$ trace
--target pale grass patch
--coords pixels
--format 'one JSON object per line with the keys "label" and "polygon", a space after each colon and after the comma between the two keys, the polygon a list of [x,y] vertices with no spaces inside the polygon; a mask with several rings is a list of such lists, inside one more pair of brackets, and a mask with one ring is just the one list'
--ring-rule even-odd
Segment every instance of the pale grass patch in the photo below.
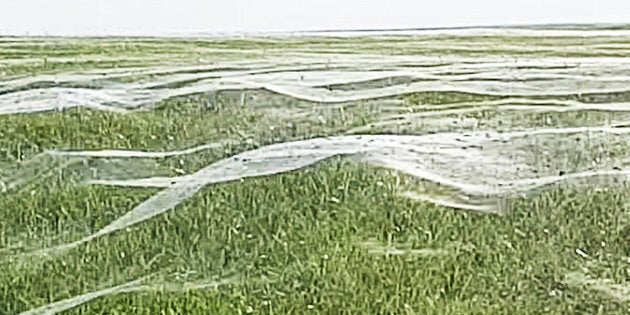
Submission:
{"label": "pale grass patch", "polygon": [[449,251],[442,249],[423,248],[421,249],[413,249],[410,244],[401,244],[395,245],[391,244],[387,244],[372,240],[368,241],[362,242],[358,244],[366,249],[367,249],[368,254],[378,255],[393,256],[414,256],[427,257],[444,256],[449,254]]}
{"label": "pale grass patch", "polygon": [[575,286],[581,286],[604,294],[611,298],[624,302],[630,302],[630,284],[623,284],[615,283],[610,279],[593,279],[583,272],[571,272],[565,276],[565,282],[570,285]]}

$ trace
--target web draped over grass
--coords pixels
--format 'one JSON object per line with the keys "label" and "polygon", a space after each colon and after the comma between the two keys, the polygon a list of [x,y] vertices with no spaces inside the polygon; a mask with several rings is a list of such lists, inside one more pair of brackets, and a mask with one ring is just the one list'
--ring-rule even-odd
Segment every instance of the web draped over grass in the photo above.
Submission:
{"label": "web draped over grass", "polygon": [[491,37],[416,37],[219,40],[73,39],[18,41],[0,39],[0,247],[0,308],[2,314],[108,313],[278,313],[343,310],[347,312],[520,313],[532,312],[625,314],[629,308],[630,204],[626,196],[630,157],[629,41],[626,35],[602,37],[533,38],[504,35]]}

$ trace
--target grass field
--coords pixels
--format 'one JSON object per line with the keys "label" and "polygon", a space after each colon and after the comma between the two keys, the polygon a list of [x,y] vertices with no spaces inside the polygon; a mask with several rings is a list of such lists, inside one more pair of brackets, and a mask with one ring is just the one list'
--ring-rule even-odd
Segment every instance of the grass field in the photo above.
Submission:
{"label": "grass field", "polygon": [[[630,313],[630,199],[626,182],[630,171],[630,92],[625,90],[630,82],[630,35],[604,36],[399,36],[343,38],[183,39],[137,38],[0,38],[0,314],[614,314]],[[323,147],[301,145],[320,138]]]}

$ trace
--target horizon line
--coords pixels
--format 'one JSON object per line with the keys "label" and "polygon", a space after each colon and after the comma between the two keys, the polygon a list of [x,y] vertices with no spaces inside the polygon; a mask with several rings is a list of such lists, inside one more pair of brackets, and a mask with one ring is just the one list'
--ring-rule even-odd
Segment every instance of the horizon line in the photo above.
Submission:
{"label": "horizon line", "polygon": [[472,30],[479,29],[479,30],[500,29],[543,30],[572,31],[580,30],[584,31],[593,30],[598,30],[602,31],[609,30],[630,30],[630,23],[615,23],[605,22],[603,23],[562,23],[502,24],[486,25],[419,27],[365,28],[297,30],[273,31],[219,31],[215,32],[201,31],[186,31],[158,34],[138,34],[132,31],[127,34],[102,32],[104,33],[64,35],[53,35],[25,32],[21,35],[13,34],[4,34],[0,28],[0,37],[49,37],[53,38],[76,37],[82,38],[99,37],[136,37],[141,38],[170,37],[205,36],[223,36],[227,35],[236,36],[259,35],[257,36],[274,35],[310,34],[345,33],[369,33],[373,32],[390,33],[403,32],[426,31]]}

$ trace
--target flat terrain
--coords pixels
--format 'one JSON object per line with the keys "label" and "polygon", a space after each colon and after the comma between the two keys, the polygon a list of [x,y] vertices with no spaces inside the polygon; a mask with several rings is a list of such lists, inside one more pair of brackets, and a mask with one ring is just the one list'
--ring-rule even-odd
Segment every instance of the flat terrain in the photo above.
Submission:
{"label": "flat terrain", "polygon": [[0,38],[0,314],[590,314],[629,314],[630,306],[630,144],[630,33],[622,29],[595,34],[581,28],[567,33],[541,30],[514,32],[499,29],[492,36],[472,33],[387,35],[366,37],[172,38]]}

